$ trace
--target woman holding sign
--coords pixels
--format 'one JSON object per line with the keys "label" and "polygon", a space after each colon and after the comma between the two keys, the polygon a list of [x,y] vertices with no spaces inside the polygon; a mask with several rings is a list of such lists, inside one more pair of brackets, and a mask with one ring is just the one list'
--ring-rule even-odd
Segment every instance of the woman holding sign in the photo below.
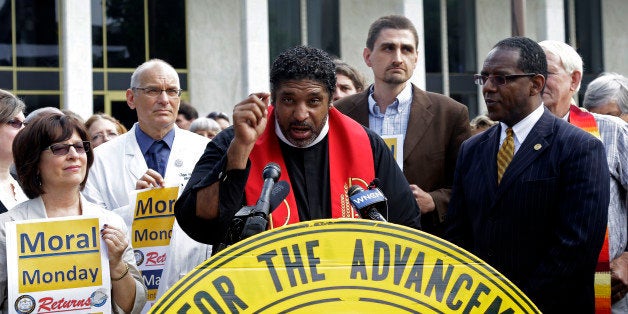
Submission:
{"label": "woman holding sign", "polygon": [[48,218],[78,216],[101,218],[100,233],[96,229],[91,233],[82,233],[74,235],[74,230],[67,230],[62,236],[48,230],[43,230],[31,239],[24,240],[23,235],[18,242],[18,253],[25,248],[33,250],[40,250],[48,256],[55,249],[66,252],[83,250],[92,245],[105,251],[108,257],[109,271],[109,278],[105,278],[103,271],[97,268],[79,269],[74,265],[66,271],[62,270],[46,272],[37,270],[30,274],[18,274],[20,284],[38,284],[43,287],[53,279],[61,291],[69,286],[72,280],[84,279],[101,282],[105,285],[110,282],[110,293],[113,312],[123,313],[139,313],[146,301],[146,290],[136,265],[133,250],[128,241],[126,226],[121,217],[85,200],[80,193],[86,181],[88,171],[93,161],[93,154],[86,130],[81,122],[71,116],[60,114],[44,114],[31,122],[17,135],[13,144],[13,152],[19,182],[29,200],[16,206],[9,212],[0,215],[0,311],[17,310],[19,301],[41,307],[46,305],[50,308],[73,310],[72,305],[83,304],[82,310],[98,310],[94,307],[107,303],[107,295],[102,293],[94,295],[86,299],[72,299],[72,295],[50,301],[50,297],[12,300],[8,300],[8,291],[13,283],[7,281],[7,272],[18,272],[18,269],[7,269],[8,237],[6,222]]}

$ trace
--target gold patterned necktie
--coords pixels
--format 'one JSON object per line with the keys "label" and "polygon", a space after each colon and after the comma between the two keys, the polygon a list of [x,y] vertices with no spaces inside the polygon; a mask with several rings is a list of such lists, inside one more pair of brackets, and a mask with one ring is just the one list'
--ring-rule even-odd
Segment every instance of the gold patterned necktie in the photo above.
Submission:
{"label": "gold patterned necktie", "polygon": [[508,128],[506,131],[507,136],[499,150],[497,156],[498,185],[499,184],[505,171],[512,159],[514,155],[514,134],[512,128]]}

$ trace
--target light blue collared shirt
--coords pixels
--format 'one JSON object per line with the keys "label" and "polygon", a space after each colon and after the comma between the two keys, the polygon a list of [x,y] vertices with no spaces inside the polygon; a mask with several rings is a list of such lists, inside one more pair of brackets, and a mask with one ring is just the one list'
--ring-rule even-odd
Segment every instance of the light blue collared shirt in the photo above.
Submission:
{"label": "light blue collared shirt", "polygon": [[385,112],[381,113],[379,108],[373,96],[374,89],[374,85],[370,86],[368,99],[369,107],[369,128],[381,136],[394,135],[405,135],[410,114],[410,107],[413,99],[412,90],[412,84],[406,84],[406,87],[397,96],[394,102],[387,107]]}

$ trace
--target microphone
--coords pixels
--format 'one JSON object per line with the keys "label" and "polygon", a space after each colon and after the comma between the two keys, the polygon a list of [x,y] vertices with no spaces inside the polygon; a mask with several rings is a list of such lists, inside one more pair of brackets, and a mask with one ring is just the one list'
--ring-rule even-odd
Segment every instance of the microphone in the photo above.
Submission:
{"label": "microphone", "polygon": [[371,220],[387,222],[387,221],[380,213],[378,209],[385,209],[387,213],[387,200],[380,189],[372,185],[367,191],[358,185],[354,185],[349,188],[348,193],[351,203],[361,216]]}
{"label": "microphone", "polygon": [[[225,240],[216,247],[213,254],[218,252],[230,245],[237,242],[242,239],[243,231],[247,223],[251,224],[248,219],[252,216],[255,206],[244,206],[235,214],[228,228],[225,236]],[[281,180],[274,185],[270,194],[269,207],[269,212],[272,213],[283,201],[289,193],[290,189],[288,182]]]}
{"label": "microphone", "polygon": [[247,238],[251,236],[262,232],[266,230],[268,223],[268,216],[270,213],[270,199],[272,192],[274,186],[281,174],[281,171],[279,165],[273,162],[269,162],[264,168],[262,174],[264,181],[260,197],[247,218],[240,236],[240,240]]}

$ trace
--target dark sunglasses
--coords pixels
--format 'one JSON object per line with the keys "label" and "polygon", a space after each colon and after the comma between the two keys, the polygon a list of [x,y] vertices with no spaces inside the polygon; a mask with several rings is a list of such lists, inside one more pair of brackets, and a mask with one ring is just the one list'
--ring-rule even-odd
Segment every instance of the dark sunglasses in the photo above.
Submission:
{"label": "dark sunglasses", "polygon": [[22,127],[23,126],[27,124],[23,121],[16,119],[12,119],[12,120],[5,122],[9,125],[16,129],[21,129]]}
{"label": "dark sunglasses", "polygon": [[83,154],[89,151],[91,147],[91,143],[88,141],[82,141],[72,144],[65,144],[59,143],[51,145],[43,150],[50,149],[53,155],[62,156],[68,154],[70,147],[74,147],[77,153]]}

